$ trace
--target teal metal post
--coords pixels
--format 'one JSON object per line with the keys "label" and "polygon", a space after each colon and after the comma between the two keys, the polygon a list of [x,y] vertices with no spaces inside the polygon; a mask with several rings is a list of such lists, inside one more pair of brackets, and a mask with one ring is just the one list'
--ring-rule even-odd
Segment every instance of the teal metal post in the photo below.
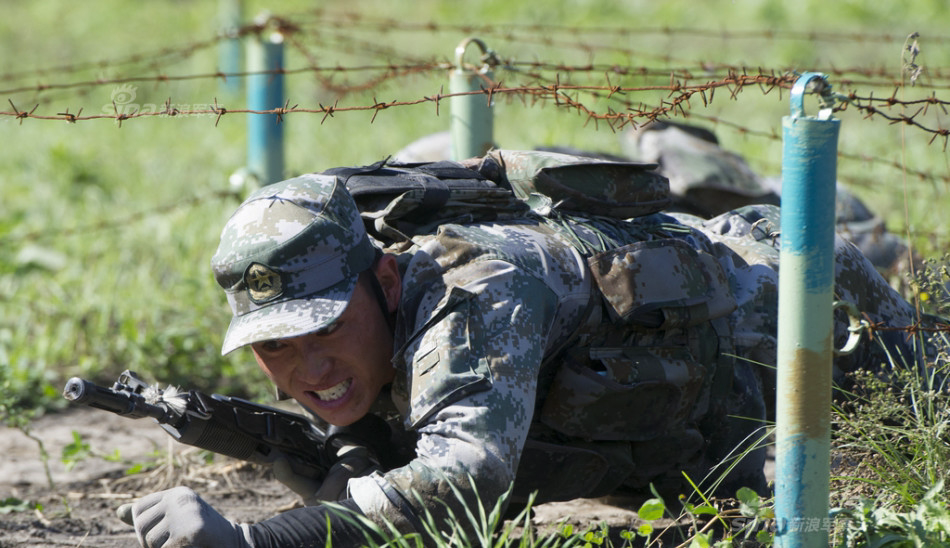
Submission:
{"label": "teal metal post", "polygon": [[[248,109],[254,111],[273,110],[284,106],[284,75],[280,71],[283,67],[283,36],[275,32],[266,37],[260,36],[252,37],[248,42],[248,70],[251,74],[247,80],[247,99]],[[283,120],[279,120],[277,114],[251,114],[248,119],[248,170],[261,186],[282,180],[284,169]]]}
{"label": "teal metal post", "polygon": [[[783,118],[782,198],[777,377],[776,472],[775,499],[776,521],[776,545],[782,548],[828,547],[829,538],[830,420],[833,344],[834,229],[837,144],[840,122],[831,118],[831,90],[823,74],[806,72],[794,84],[791,95],[791,115]],[[822,97],[822,108],[817,117],[805,116],[804,97],[809,84],[815,84]]]}
{"label": "teal metal post", "polygon": [[[238,32],[243,23],[243,0],[219,0],[218,18],[219,32],[221,39],[218,48],[218,71],[226,75],[233,75],[241,72],[242,62],[242,48]],[[220,84],[221,89],[228,93],[237,93],[242,89],[243,78],[236,76],[227,76]]]}
{"label": "teal metal post", "polygon": [[[493,115],[489,95],[484,93],[473,93],[466,95],[457,95],[450,98],[451,121],[450,128],[452,147],[452,159],[457,161],[485,154],[493,146]],[[476,38],[469,38],[462,41],[456,49],[456,65],[450,77],[450,93],[457,94],[478,91],[486,89],[486,82],[490,82],[492,78],[491,66],[487,61],[478,69],[471,67],[466,68],[463,63],[464,54],[469,44],[474,42],[483,52],[483,60],[495,60],[494,53],[488,50],[483,41]]]}

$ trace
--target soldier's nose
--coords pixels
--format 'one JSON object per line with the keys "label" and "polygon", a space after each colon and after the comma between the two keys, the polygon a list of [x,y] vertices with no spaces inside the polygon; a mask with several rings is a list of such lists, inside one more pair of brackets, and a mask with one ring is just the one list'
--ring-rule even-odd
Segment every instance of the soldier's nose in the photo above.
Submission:
{"label": "soldier's nose", "polygon": [[294,371],[294,376],[298,381],[310,384],[318,384],[333,370],[333,360],[330,358],[311,354],[303,359],[301,363]]}

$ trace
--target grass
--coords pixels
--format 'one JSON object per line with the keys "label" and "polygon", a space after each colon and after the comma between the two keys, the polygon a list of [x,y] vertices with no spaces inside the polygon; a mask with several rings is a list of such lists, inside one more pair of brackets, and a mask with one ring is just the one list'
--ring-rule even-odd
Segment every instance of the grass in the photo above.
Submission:
{"label": "grass", "polygon": [[[889,377],[884,379],[864,373],[855,373],[857,390],[854,398],[835,408],[833,415],[833,467],[831,499],[833,508],[831,513],[837,520],[836,537],[842,546],[950,546],[950,492],[944,487],[950,475],[950,416],[948,412],[950,388],[947,384],[946,355],[941,364],[924,371],[907,370],[898,363],[892,363]],[[947,334],[937,334],[944,349],[948,347]]]}
{"label": "grass", "polygon": [[[769,535],[763,524],[773,517],[771,507],[763,502],[752,490],[743,490],[738,494],[740,502],[737,508],[721,511],[708,502],[702,505],[685,505],[680,515],[673,514],[663,499],[654,490],[654,497],[644,501],[637,511],[638,522],[623,528],[609,527],[606,523],[592,524],[588,527],[576,528],[565,520],[555,526],[539,528],[532,521],[533,497],[513,516],[505,517],[505,505],[510,492],[495,501],[486,501],[479,498],[473,481],[477,503],[461,506],[467,509],[463,515],[454,514],[450,508],[458,508],[460,504],[441,501],[449,510],[447,519],[441,521],[429,512],[422,519],[423,532],[405,535],[399,533],[395,525],[388,522],[380,524],[340,507],[329,505],[342,519],[364,531],[367,546],[374,548],[382,547],[415,548],[425,545],[440,548],[476,547],[481,548],[566,548],[574,546],[585,548],[600,546],[605,548],[643,546],[678,546],[687,547],[732,546],[734,542],[761,545],[771,545]],[[453,487],[453,496],[462,501],[469,499]],[[717,533],[714,524],[727,531]]]}
{"label": "grass", "polygon": [[[230,114],[217,121],[211,116],[85,121],[74,124],[0,116],[0,182],[0,366],[4,423],[16,426],[36,414],[65,405],[58,392],[72,374],[108,383],[123,369],[139,370],[154,381],[265,399],[271,389],[247,354],[218,355],[229,311],[207,268],[222,224],[238,202],[227,177],[245,164],[244,115]],[[728,3],[559,1],[546,3],[540,14],[536,3],[487,0],[476,4],[427,0],[410,4],[357,0],[321,4],[331,13],[350,11],[395,19],[389,29],[325,27],[302,38],[321,66],[359,66],[386,63],[366,45],[354,53],[343,46],[347,37],[416,58],[447,60],[467,32],[458,26],[439,31],[401,31],[401,24],[433,21],[440,25],[487,25],[480,36],[504,58],[580,65],[587,63],[702,72],[704,63],[829,72],[836,89],[908,100],[942,93],[950,53],[943,27],[948,9],[938,0],[887,3],[766,0]],[[0,26],[0,96],[1,110],[35,111],[40,114],[109,112],[120,83],[37,91],[8,91],[14,88],[136,76],[204,74],[214,72],[217,52],[212,47],[180,60],[150,65],[151,53],[212,37],[217,27],[218,1],[134,3],[116,0],[85,4],[51,1],[7,3]],[[950,236],[940,214],[947,206],[948,159],[942,140],[911,126],[866,117],[852,108],[841,113],[839,177],[926,257],[938,258]],[[448,127],[447,107],[427,104],[371,112],[340,112],[331,117],[301,113],[286,117],[287,175],[379,160],[416,138]],[[781,160],[780,123],[788,111],[788,95],[748,87],[734,96],[722,89],[708,106],[693,98],[686,113],[691,122],[713,128],[726,148],[739,152],[762,174],[778,174]],[[923,411],[936,408],[928,393],[904,394],[889,411],[911,404],[915,414],[901,427],[874,428],[874,417],[841,419],[853,427],[854,444],[882,444],[901,454],[881,469],[923,467],[921,478],[892,477],[862,478],[870,493],[883,490],[898,498],[879,502],[900,512],[913,510],[946,471],[933,462],[924,467],[918,460],[937,450],[935,432],[927,439],[912,437]],[[556,143],[620,154],[619,135],[606,124],[552,105],[514,98],[496,98],[496,141],[509,149]],[[290,104],[370,105],[377,101],[410,100],[447,91],[444,70],[391,79],[367,91],[336,94],[325,89],[310,72],[288,76],[287,91]],[[137,104],[243,106],[243,98],[210,79],[131,82]],[[904,36],[919,31],[923,74],[917,87],[901,89]],[[671,78],[564,72],[559,80],[629,86],[666,85]],[[602,111],[626,108],[620,100],[656,105],[670,96],[667,90],[607,97],[575,96]],[[266,8],[306,24],[311,3],[300,0],[280,4],[245,0],[248,19]],[[946,113],[932,105],[925,118],[931,127],[946,127]],[[334,82],[354,84],[370,78],[371,71],[334,75]],[[513,85],[531,81],[522,73],[501,71],[496,76]],[[305,67],[310,62],[291,50],[287,67]],[[874,76],[833,72],[846,66],[876,71]],[[99,60],[127,59],[138,52],[146,60],[98,64]]]}

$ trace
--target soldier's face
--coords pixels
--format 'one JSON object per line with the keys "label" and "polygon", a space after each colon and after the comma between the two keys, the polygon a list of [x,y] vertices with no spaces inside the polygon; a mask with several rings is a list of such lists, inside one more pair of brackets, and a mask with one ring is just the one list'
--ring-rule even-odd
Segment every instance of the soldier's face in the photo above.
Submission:
{"label": "soldier's face", "polygon": [[[269,340],[253,344],[252,349],[261,368],[273,381],[279,389],[293,397],[330,424],[346,427],[366,414],[384,386],[393,381],[394,371],[391,362],[393,350],[393,339],[386,320],[369,284],[361,279],[348,306],[337,322],[322,331],[292,338]],[[376,270],[391,310],[395,310],[399,296],[400,282],[395,261],[382,260]]]}

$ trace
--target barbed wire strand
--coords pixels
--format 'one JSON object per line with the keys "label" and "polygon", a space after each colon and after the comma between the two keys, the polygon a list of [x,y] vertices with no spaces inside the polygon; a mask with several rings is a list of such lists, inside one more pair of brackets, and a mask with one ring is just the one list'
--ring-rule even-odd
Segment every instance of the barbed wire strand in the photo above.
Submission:
{"label": "barbed wire strand", "polygon": [[[292,22],[286,17],[273,17],[267,21],[247,25],[228,34],[221,33],[210,39],[105,61],[76,64],[3,75],[0,79],[60,71],[68,72],[114,65],[143,65],[160,72],[162,62],[169,63],[189,57],[226,39],[238,38],[272,28],[286,35],[288,43],[309,63],[304,67],[275,71],[171,75],[127,76],[68,82],[25,85],[0,90],[5,96],[29,91],[37,95],[54,90],[68,90],[81,93],[95,87],[208,79],[240,78],[260,74],[293,74],[313,73],[322,87],[338,96],[333,105],[308,108],[297,105],[261,111],[223,107],[215,99],[205,108],[178,108],[168,97],[162,108],[127,110],[127,105],[112,104],[112,113],[82,114],[82,107],[72,114],[68,108],[53,115],[37,112],[42,101],[35,101],[29,109],[19,107],[9,98],[10,111],[0,111],[0,117],[12,117],[22,124],[24,119],[59,120],[72,123],[96,119],[111,119],[120,125],[126,120],[145,117],[211,116],[217,124],[225,114],[276,114],[279,119],[290,113],[321,113],[323,121],[338,112],[374,111],[371,123],[382,110],[434,101],[437,113],[441,100],[457,95],[443,93],[412,100],[381,102],[374,97],[372,104],[339,106],[339,99],[353,92],[371,90],[405,76],[447,71],[451,66],[447,61],[427,60],[341,32],[332,38],[326,33],[306,33],[306,23]],[[526,82],[520,86],[489,85],[485,90],[470,93],[483,93],[490,97],[517,96],[534,102],[551,99],[557,107],[572,109],[594,122],[605,121],[614,132],[628,124],[637,125],[665,117],[690,116],[732,128],[742,134],[780,140],[776,132],[755,130],[715,116],[708,116],[691,109],[690,99],[697,94],[707,107],[718,88],[727,87],[732,99],[748,85],[757,85],[764,94],[790,87],[795,73],[758,70],[758,74],[749,79],[750,68],[726,64],[702,62],[695,67],[659,68],[588,63],[581,65],[535,61],[508,60],[502,67]],[[894,89],[889,96],[860,95],[854,90],[839,95],[839,112],[851,106],[868,119],[880,118],[891,124],[909,125],[931,134],[931,143],[941,137],[946,151],[949,133],[946,128],[929,126],[917,120],[935,106],[946,115],[948,102],[937,97],[935,89],[948,87],[930,84],[930,96],[907,100],[898,99],[898,91],[906,88],[903,81],[890,79],[885,68],[850,67],[829,70],[839,76],[861,74],[866,80],[842,78],[835,82],[840,87],[886,87]],[[596,29],[541,25],[490,26],[419,24],[348,14],[333,20],[333,27],[364,27],[376,32],[418,31],[502,34],[538,32],[547,36],[554,30],[576,36],[592,33],[601,35],[652,34],[661,35],[696,34],[696,29]],[[697,34],[727,40],[757,39],[896,41],[895,36],[875,34],[807,33],[760,31],[704,31]],[[402,64],[343,66],[319,66],[317,45],[406,61]],[[899,162],[873,156],[840,151],[838,157],[900,169],[920,179],[950,181],[950,177],[907,168]],[[669,100],[653,106],[626,98],[632,93],[667,91]],[[666,80],[664,85],[623,86],[610,84],[611,76]],[[577,98],[582,94],[593,99],[605,98],[621,105],[619,110],[596,111]],[[561,83],[561,78],[581,75],[601,77],[608,85]],[[371,75],[358,83],[335,83],[334,74],[360,72]],[[928,75],[945,78],[941,70],[928,69]],[[705,77],[706,83],[690,84]],[[888,112],[899,107],[899,115]],[[708,79],[712,75],[720,75],[718,80]]]}
{"label": "barbed wire strand", "polygon": [[[554,98],[556,106],[573,108],[586,114],[590,120],[606,120],[614,132],[628,123],[640,124],[665,117],[678,115],[695,117],[733,128],[742,134],[763,137],[777,141],[782,138],[773,131],[759,131],[713,116],[707,116],[682,107],[694,93],[699,93],[705,106],[711,102],[717,87],[732,86],[730,93],[733,98],[743,86],[759,85],[765,95],[778,84],[779,89],[788,87],[793,76],[777,77],[772,75],[750,81],[733,77],[690,88],[676,82],[662,86],[644,86],[627,88],[616,86],[571,86],[559,84],[556,77],[550,86],[526,86],[519,88],[497,88],[467,93],[509,94],[531,95],[533,102],[540,98]],[[454,95],[441,93],[410,101],[377,102],[374,98],[373,105],[340,106],[338,100],[328,106],[320,104],[318,108],[285,107],[262,111],[224,108],[215,100],[205,109],[183,109],[173,106],[170,97],[161,109],[128,112],[113,103],[113,112],[82,116],[82,108],[71,114],[68,108],[54,115],[37,114],[37,103],[28,111],[19,109],[10,99],[11,111],[0,111],[0,115],[16,118],[21,124],[24,119],[58,120],[70,122],[98,119],[111,119],[121,126],[125,120],[144,117],[206,116],[215,117],[215,126],[225,114],[276,114],[280,117],[292,113],[314,113],[323,115],[321,123],[338,112],[373,111],[372,122],[380,111],[393,107],[414,105],[426,102],[435,102],[438,113],[440,101]],[[896,92],[888,97],[859,97],[853,91],[846,96],[847,103],[864,111],[867,119],[878,116],[892,123],[904,123],[932,133],[931,142],[942,136],[945,151],[948,143],[948,131],[943,128],[930,128],[914,119],[935,104],[946,114],[946,103],[932,94],[929,98],[905,101],[897,100]],[[575,100],[562,94],[568,91],[581,91],[600,94],[609,98],[617,98],[629,92],[658,90],[681,94],[675,100],[656,107],[624,101],[626,112],[597,113]],[[921,180],[950,182],[950,177],[910,168],[895,161],[865,154],[854,154],[839,150],[839,157],[903,170]],[[434,69],[445,70],[444,64],[422,66],[322,67],[326,71],[385,71],[388,76],[368,80],[374,84],[387,78],[419,73]],[[863,103],[877,103],[889,108],[899,105],[920,106],[912,115],[891,115],[877,107]],[[152,79],[147,76],[135,79],[113,80],[109,83],[127,83]],[[307,68],[267,72],[299,73],[315,69]]]}
{"label": "barbed wire strand", "polygon": [[[650,39],[658,36],[665,37],[713,38],[722,41],[744,41],[748,40],[826,42],[856,42],[860,44],[897,44],[904,41],[905,36],[887,33],[839,32],[776,30],[747,30],[674,27],[585,27],[539,24],[468,24],[425,22],[420,23],[390,18],[381,18],[350,12],[336,12],[319,8],[303,12],[271,16],[267,21],[248,24],[227,32],[217,32],[213,37],[175,46],[121,56],[77,63],[70,63],[0,74],[0,81],[105,68],[114,69],[125,65],[154,64],[171,60],[180,61],[215,46],[224,40],[239,39],[251,34],[260,33],[269,26],[287,34],[307,33],[312,36],[320,36],[337,29],[342,29],[340,33],[350,37],[355,29],[373,34],[405,32],[412,33],[426,32],[431,33],[478,34],[515,42],[527,36],[538,35],[548,38],[554,34],[580,37],[590,35],[610,38],[612,43],[617,38],[628,37]],[[587,51],[597,50],[599,45],[574,41],[561,44],[569,49]],[[950,41],[950,36],[928,36],[928,42],[940,44]],[[620,49],[620,53],[641,54],[642,50]]]}
{"label": "barbed wire strand", "polygon": [[10,234],[0,235],[0,246],[9,245],[27,241],[32,242],[50,241],[68,237],[83,236],[103,231],[114,230],[124,230],[130,224],[142,221],[153,216],[168,214],[184,209],[197,206],[213,200],[242,200],[240,193],[234,190],[217,190],[184,199],[180,199],[111,219],[104,219],[91,223],[74,227],[55,229],[49,227],[20,234]]}

